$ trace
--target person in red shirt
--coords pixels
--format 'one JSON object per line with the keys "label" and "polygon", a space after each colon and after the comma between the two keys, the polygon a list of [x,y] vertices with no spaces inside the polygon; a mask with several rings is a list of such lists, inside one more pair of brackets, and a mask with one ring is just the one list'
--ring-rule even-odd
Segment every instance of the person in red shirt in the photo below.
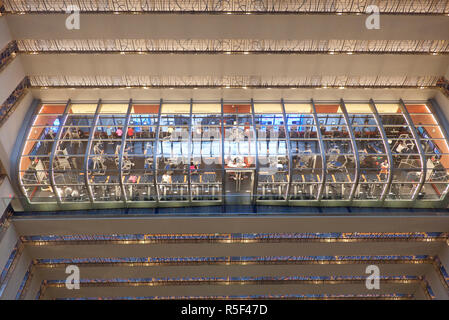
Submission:
{"label": "person in red shirt", "polygon": [[128,137],[132,138],[134,134],[134,129],[131,127],[129,127],[127,133],[128,133]]}

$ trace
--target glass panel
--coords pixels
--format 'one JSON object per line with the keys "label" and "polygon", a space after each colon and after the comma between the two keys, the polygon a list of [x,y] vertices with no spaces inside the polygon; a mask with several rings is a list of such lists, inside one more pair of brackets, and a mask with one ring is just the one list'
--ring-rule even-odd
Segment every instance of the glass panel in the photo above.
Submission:
{"label": "glass panel", "polygon": [[287,191],[289,182],[288,169],[286,166],[288,162],[286,157],[278,158],[273,161],[274,164],[266,164],[260,167],[259,172],[257,193],[258,199],[263,200],[285,200],[287,197]]}
{"label": "glass panel", "polygon": [[128,108],[128,104],[102,104],[100,110],[100,114],[122,114],[126,115]]}
{"label": "glass panel", "polygon": [[[379,200],[381,196],[386,185],[386,181],[389,173],[389,167],[388,162],[386,158],[377,159],[373,159],[369,160],[370,157],[366,157],[367,161],[362,162],[361,174],[355,198],[361,200]],[[380,169],[376,168],[380,166]]]}
{"label": "glass panel", "polygon": [[396,103],[397,104],[377,104],[376,102],[376,108],[379,114],[391,114],[402,113],[401,110],[400,105]]}
{"label": "glass panel", "polygon": [[[88,172],[89,182],[92,186],[92,190],[94,195],[94,201],[121,201],[121,190],[119,184],[119,171],[118,167],[119,163],[119,155],[121,144],[121,140],[104,141],[98,135],[97,139],[92,142],[91,150],[89,150],[88,167]],[[123,161],[122,165],[124,174],[130,170],[133,165],[129,160],[127,156],[127,151],[125,150],[123,157]]]}
{"label": "glass panel", "polygon": [[[426,168],[424,185],[418,194],[419,182],[423,180],[421,159],[416,141],[398,103],[376,104],[390,149],[386,148],[369,103],[347,103],[348,119],[353,130],[360,163],[359,185],[353,190],[356,167],[354,149],[349,133],[349,128],[339,103],[316,103],[318,124],[314,119],[311,103],[285,103],[285,117],[280,103],[258,103],[254,105],[254,116],[250,104],[223,104],[223,111],[220,103],[193,104],[190,118],[190,103],[162,104],[160,127],[158,123],[159,104],[136,104],[132,106],[128,132],[124,132],[128,104],[103,104],[96,126],[92,129],[97,103],[71,104],[66,122],[62,128],[60,141],[55,142],[56,134],[60,128],[65,104],[43,104],[34,118],[19,163],[19,178],[22,189],[31,202],[56,202],[55,193],[65,203],[90,201],[85,184],[84,156],[91,135],[92,144],[88,153],[87,179],[96,201],[123,201],[120,178],[128,201],[185,201],[222,201],[223,181],[226,181],[226,197],[249,197],[255,189],[257,200],[316,200],[322,184],[322,151],[326,154],[326,181],[323,190],[323,200],[348,200],[352,190],[356,200],[379,200],[385,191],[387,200],[411,200],[414,195],[419,200],[442,200],[449,190],[449,145],[437,121],[426,104],[404,104],[417,131],[425,157]],[[49,180],[49,156],[55,143],[57,143],[53,163],[55,186],[54,191]],[[123,176],[119,176],[119,163],[122,140],[126,136],[122,166]],[[322,135],[324,151],[319,149],[318,129]],[[254,187],[256,160],[259,167],[257,179],[258,185]],[[393,161],[389,164],[387,152],[391,149]],[[391,176],[392,184],[387,191],[387,183]],[[159,142],[155,139],[159,126]]]}
{"label": "glass panel", "polygon": [[97,106],[97,104],[71,104],[68,114],[86,114],[91,115],[95,114]]}
{"label": "glass panel", "polygon": [[420,105],[416,105],[406,104],[406,108],[409,114],[431,114],[431,113],[428,107],[424,104]]}
{"label": "glass panel", "polygon": [[193,104],[192,109],[192,113],[195,114],[221,114],[221,105],[219,104]]}
{"label": "glass panel", "polygon": [[254,107],[254,111],[256,114],[259,113],[275,113],[283,115],[282,114],[282,108],[281,104],[255,104]]}
{"label": "glass panel", "polygon": [[149,119],[145,119],[146,117],[154,119],[155,117],[157,120],[157,116],[159,112],[160,106],[158,105],[147,105],[143,104],[141,105],[133,105],[131,110],[131,114],[134,115],[138,115],[138,117],[142,117],[146,120],[147,120],[147,124],[151,124]]}
{"label": "glass panel", "polygon": [[126,195],[128,201],[156,201],[157,193],[154,184],[153,158],[152,155],[145,156],[141,154],[138,156],[131,156],[127,159],[133,164],[128,171],[124,172],[124,178],[123,182]]}
{"label": "glass panel", "polygon": [[162,107],[162,114],[177,114],[179,113],[190,114],[190,104],[163,104]]}
{"label": "glass panel", "polygon": [[68,115],[65,125],[69,126],[82,127],[90,127],[92,126],[94,117],[93,116],[83,115]]}
{"label": "glass panel", "polygon": [[76,163],[81,164],[83,161],[84,157],[68,157],[56,156],[54,163],[54,176],[56,189],[60,196],[62,202],[90,202],[88,192],[85,186],[85,181],[84,172],[75,169],[83,167],[78,167]]}
{"label": "glass panel", "polygon": [[50,185],[49,162],[48,156],[44,157],[42,156],[34,157],[22,156],[20,162],[20,168],[19,175],[20,181],[26,196],[30,202],[56,202],[54,191]]}
{"label": "glass panel", "polygon": [[310,114],[313,112],[311,104],[291,104],[287,103],[284,105],[285,111],[288,114]]}
{"label": "glass panel", "polygon": [[371,108],[369,104],[354,104],[348,103],[350,104],[345,104],[346,109],[349,115],[354,113],[357,114],[371,114]]}
{"label": "glass panel", "polygon": [[287,198],[287,191],[289,178],[288,173],[289,161],[286,136],[286,129],[282,112],[280,105],[268,104],[265,105],[259,104],[256,110],[265,114],[256,114],[255,117],[258,142],[259,170],[259,182],[264,181],[257,189],[259,199],[284,200]]}
{"label": "glass panel", "polygon": [[214,165],[210,164],[208,165],[204,163],[197,163],[190,166],[192,197],[192,201],[218,201],[222,199],[222,173],[221,166]]}
{"label": "glass panel", "polygon": [[225,105],[223,109],[231,114],[225,114],[224,121],[224,146],[226,167],[234,168],[244,168],[255,167],[255,155],[256,153],[255,136],[252,117],[250,113],[251,111],[249,105]]}
{"label": "glass panel", "polygon": [[290,191],[290,198],[293,200],[317,200],[318,191],[321,185],[322,177],[322,158],[320,155],[306,154],[293,155],[292,176],[292,183]]}
{"label": "glass panel", "polygon": [[449,154],[434,154],[432,155],[426,155],[426,182],[421,192],[424,199],[432,199],[437,200],[444,197],[448,193],[449,173]]}
{"label": "glass panel", "polygon": [[354,152],[350,138],[347,124],[340,105],[328,105],[318,104],[316,107],[321,134],[323,138],[326,156],[326,165],[327,167],[325,188],[323,194],[323,199],[328,200],[349,199],[351,192],[353,183],[355,179],[355,161]]}
{"label": "glass panel", "polygon": [[159,162],[158,165],[160,169],[157,170],[157,185],[159,189],[159,201],[186,201],[189,199],[188,188],[188,165],[181,163],[177,165],[169,162]]}
{"label": "glass panel", "polygon": [[66,105],[60,104],[54,104],[56,105],[49,104],[45,104],[41,106],[38,113],[39,115],[48,114],[55,114],[55,115],[59,114],[63,114],[65,109]]}

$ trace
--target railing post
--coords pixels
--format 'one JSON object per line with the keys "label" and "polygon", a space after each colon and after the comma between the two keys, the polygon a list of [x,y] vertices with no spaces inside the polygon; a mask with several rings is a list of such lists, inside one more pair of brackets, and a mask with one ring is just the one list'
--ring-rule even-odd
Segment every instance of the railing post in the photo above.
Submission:
{"label": "railing post", "polygon": [[374,100],[370,98],[370,107],[375,119],[377,125],[380,131],[380,135],[381,135],[387,156],[389,164],[389,169],[387,181],[382,192],[380,199],[382,202],[385,201],[388,192],[389,192],[393,177],[393,166],[394,166],[392,154],[390,146],[388,142],[388,138],[385,131],[384,127],[376,106]]}
{"label": "railing post", "polygon": [[421,174],[419,184],[415,190],[412,196],[412,200],[416,200],[418,196],[421,191],[426,180],[427,168],[427,160],[423,151],[420,137],[404,103],[402,99],[400,99],[400,105],[399,103],[400,108],[403,113],[410,128],[413,137],[417,145],[417,149],[421,160]]}
{"label": "railing post", "polygon": [[60,120],[60,125],[54,139],[50,155],[49,164],[49,173],[50,173],[49,177],[50,183],[55,195],[55,198],[59,206],[61,203],[61,198],[57,190],[54,175],[54,160],[56,151],[58,151],[58,146],[63,131],[63,127],[66,123],[68,115],[68,112],[70,108],[71,104],[71,100],[69,99],[64,110],[61,121]]}
{"label": "railing post", "polygon": [[350,195],[349,200],[352,201],[353,199],[359,183],[360,175],[360,162],[358,149],[353,129],[351,124],[349,118],[344,100],[342,99],[341,98],[340,104],[347,126],[349,135],[351,139],[351,144],[352,144],[355,162],[355,172],[354,181],[352,182],[352,186]]}
{"label": "railing post", "polygon": [[121,145],[118,157],[119,157],[118,166],[118,172],[119,184],[121,189],[122,195],[122,200],[126,205],[127,201],[126,191],[124,187],[123,164],[123,160],[125,148],[128,132],[128,128],[130,120],[132,108],[132,98],[131,100],[130,98],[125,121],[122,132],[123,130],[122,136]]}
{"label": "railing post", "polygon": [[100,99],[97,104],[97,105],[93,121],[90,130],[90,132],[86,148],[84,160],[84,172],[86,189],[91,203],[92,205],[94,202],[94,198],[90,183],[89,182],[89,167],[88,169],[90,151],[92,144],[92,140],[94,137],[95,128],[98,122],[101,107],[102,103],[102,100]]}
{"label": "railing post", "polygon": [[[255,153],[255,170],[253,184],[253,191],[252,204],[256,204],[257,194],[258,180],[259,170],[259,166],[258,147],[259,149],[258,140],[257,127],[255,121],[254,101],[255,100],[251,99],[251,110],[253,126],[254,133]],[[248,136],[249,150],[251,150],[250,146],[251,142],[250,136],[249,138]]]}
{"label": "railing post", "polygon": [[188,159],[187,163],[188,173],[188,195],[189,203],[192,203],[191,179],[191,173],[190,166],[192,154],[192,125],[193,113],[192,115],[193,109],[193,99],[190,100],[189,122],[188,132],[189,136],[188,141]]}
{"label": "railing post", "polygon": [[284,99],[282,97],[281,101],[282,115],[283,113],[284,129],[286,138],[287,148],[286,148],[288,155],[289,163],[288,170],[288,174],[289,178],[288,181],[286,198],[287,204],[292,196],[290,194],[292,182],[292,173],[293,157],[291,148],[291,144],[289,130],[287,120],[288,120],[286,115]]}
{"label": "railing post", "polygon": [[159,142],[160,132],[161,114],[163,102],[163,99],[160,99],[156,129],[155,140],[155,145],[153,149],[153,163],[154,179],[154,183],[156,195],[156,203],[159,203],[159,191],[157,179],[157,161],[158,161],[157,157]]}
{"label": "railing post", "polygon": [[316,129],[317,129],[317,135],[319,142],[322,160],[322,178],[321,185],[318,191],[317,200],[320,201],[322,200],[323,194],[325,187],[326,181],[327,165],[326,154],[325,145],[321,134],[320,125],[319,123],[314,100],[312,98],[311,102],[314,120]]}

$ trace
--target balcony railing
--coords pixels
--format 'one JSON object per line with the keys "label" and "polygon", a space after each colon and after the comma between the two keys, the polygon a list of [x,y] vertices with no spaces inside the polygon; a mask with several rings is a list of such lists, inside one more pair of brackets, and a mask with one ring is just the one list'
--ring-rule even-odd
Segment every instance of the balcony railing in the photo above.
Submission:
{"label": "balcony railing", "polygon": [[105,1],[83,0],[29,0],[25,1],[15,0],[4,0],[5,9],[6,13],[30,13],[34,12],[57,13],[66,11],[67,6],[72,5],[78,6],[81,12],[122,13],[192,13],[237,14],[364,14],[368,6],[377,5],[381,13],[386,14],[449,14],[449,0],[433,1],[411,0],[410,1],[396,0],[385,1],[381,0],[360,0],[356,1],[338,0],[331,1],[309,0],[280,1],[276,0],[262,0],[258,1],[242,0],[231,0],[225,1],[217,0],[167,1],[151,0],[131,1],[125,0]]}
{"label": "balcony railing", "polygon": [[427,54],[435,55],[442,54],[449,54],[449,40],[269,40],[247,39],[76,39],[46,40],[24,39],[17,41],[19,52],[31,54],[48,53],[113,53],[124,54],[128,53],[143,54],[149,53],[153,54],[160,53],[197,53],[230,54],[333,54]]}

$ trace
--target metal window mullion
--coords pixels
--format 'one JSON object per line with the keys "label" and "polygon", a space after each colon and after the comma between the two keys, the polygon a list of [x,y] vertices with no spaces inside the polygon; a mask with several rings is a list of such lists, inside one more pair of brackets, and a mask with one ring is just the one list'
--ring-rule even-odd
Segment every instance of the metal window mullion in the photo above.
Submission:
{"label": "metal window mullion", "polygon": [[93,205],[94,201],[94,198],[92,190],[90,186],[88,174],[88,163],[90,151],[92,144],[92,140],[94,136],[95,128],[98,122],[99,117],[100,113],[100,109],[102,104],[102,100],[100,98],[99,100],[96,109],[94,118],[92,123],[90,132],[86,148],[84,160],[84,170],[86,189],[88,193],[90,201]]}
{"label": "metal window mullion", "polygon": [[155,140],[155,144],[153,150],[153,169],[154,183],[156,195],[156,202],[159,203],[159,190],[157,180],[157,156],[159,143],[161,116],[162,107],[163,103],[163,99],[160,99],[156,129]]}
{"label": "metal window mullion", "polygon": [[61,137],[63,129],[64,124],[65,125],[68,115],[68,111],[70,107],[71,103],[71,100],[69,99],[66,104],[60,124],[60,125],[54,139],[54,143],[53,143],[50,155],[49,162],[49,176],[50,184],[52,188],[55,195],[55,198],[58,204],[61,204],[61,198],[57,191],[54,176],[54,170],[53,166],[55,154],[57,147],[59,141]]}
{"label": "metal window mullion", "polygon": [[320,125],[319,123],[315,105],[314,101],[312,98],[311,103],[315,125],[315,126],[317,130],[317,136],[319,140],[320,150],[321,150],[322,162],[322,177],[321,186],[318,193],[317,198],[318,202],[322,200],[323,194],[325,188],[326,178],[327,165],[326,158],[325,147],[323,139],[321,134]]}
{"label": "metal window mullion", "polygon": [[121,145],[119,155],[118,168],[119,184],[121,189],[123,202],[126,204],[127,200],[127,198],[123,181],[123,160],[127,135],[128,128],[131,116],[132,106],[132,99],[130,99],[127,111],[125,122],[123,126],[122,135]]}
{"label": "metal window mullion", "polygon": [[[447,129],[449,128],[448,123],[446,119],[442,113],[440,108],[438,104],[436,103],[434,99],[429,99],[428,102],[427,106],[429,110],[432,114],[439,128],[442,133],[445,140],[445,143],[448,144],[449,138],[448,132]],[[441,200],[446,201],[449,193],[446,193],[443,199]]]}
{"label": "metal window mullion", "polygon": [[289,201],[291,196],[290,193],[292,182],[292,169],[293,157],[291,148],[291,144],[289,130],[287,122],[287,118],[286,114],[285,107],[284,99],[282,97],[281,101],[281,105],[284,123],[284,128],[286,139],[287,145],[287,149],[289,161],[288,171],[289,179],[287,187],[287,193],[286,198],[287,202]]}
{"label": "metal window mullion", "polygon": [[426,157],[422,148],[421,140],[408,111],[402,99],[400,99],[400,107],[402,111],[411,130],[413,137],[416,142],[421,161],[421,175],[418,187],[416,188],[414,193],[412,196],[412,200],[416,200],[418,195],[421,191],[423,187],[426,180],[427,168]]}
{"label": "metal window mullion", "polygon": [[[254,133],[255,151],[255,171],[253,183],[253,192],[252,203],[255,204],[257,197],[258,178],[259,172],[259,164],[258,149],[259,147],[257,133],[257,129],[255,121],[254,101],[255,100],[251,99],[251,110],[253,126]],[[248,142],[251,143],[250,139],[248,137]],[[250,145],[249,146],[249,150],[251,150]]]}
{"label": "metal window mullion", "polygon": [[190,203],[192,202],[191,180],[191,174],[190,165],[192,157],[192,120],[193,114],[192,116],[193,108],[193,99],[191,99],[190,102],[189,124],[188,133],[189,133],[188,144],[188,159],[187,163],[188,171],[188,194],[189,194],[188,198]]}
{"label": "metal window mullion", "polygon": [[224,122],[224,103],[222,98],[221,100],[221,145],[222,165],[222,203],[225,204],[226,186],[226,180],[225,159],[225,155],[224,151],[225,151],[224,143],[225,139]]}
{"label": "metal window mullion", "polygon": [[381,135],[387,156],[389,164],[389,169],[387,182],[384,187],[380,200],[383,201],[385,200],[388,192],[389,192],[391,184],[392,184],[393,176],[393,160],[392,153],[385,130],[384,129],[380,116],[377,110],[377,108],[373,99],[370,99],[370,107],[373,114]]}
{"label": "metal window mullion", "polygon": [[[31,202],[28,194],[26,191],[21,174],[21,169],[20,164],[24,155],[25,147],[26,145],[32,129],[33,128],[32,124],[34,124],[38,115],[39,114],[36,114],[31,117],[30,126],[26,129],[26,133],[21,143],[20,151],[18,161],[19,165],[16,170],[15,175],[17,175],[17,179],[19,186],[19,187],[27,202],[29,205]],[[38,108],[41,104],[41,102],[42,101],[38,100],[37,104]]]}
{"label": "metal window mullion", "polygon": [[356,191],[360,180],[360,165],[359,154],[353,129],[351,124],[349,118],[345,104],[344,99],[341,99],[340,104],[346,123],[353,148],[353,152],[355,157],[355,162],[356,168],[355,175],[350,195],[349,200],[352,201],[354,197]]}

